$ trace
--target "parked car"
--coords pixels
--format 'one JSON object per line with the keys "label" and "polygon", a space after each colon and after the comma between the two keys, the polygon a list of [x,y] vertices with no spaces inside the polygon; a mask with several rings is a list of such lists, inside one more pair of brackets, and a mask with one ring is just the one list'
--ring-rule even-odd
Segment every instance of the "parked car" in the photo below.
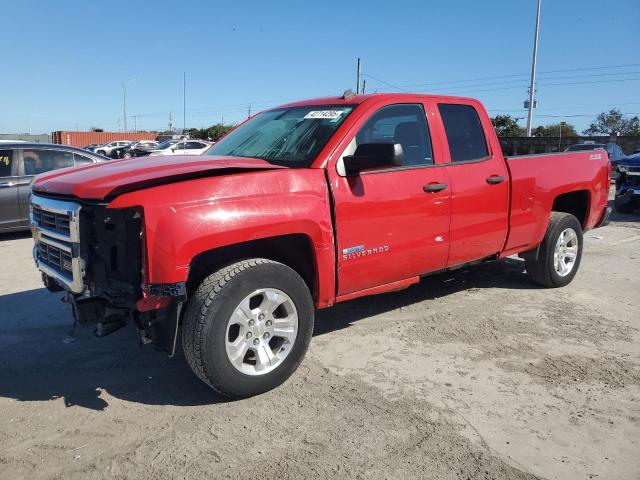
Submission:
{"label": "parked car", "polygon": [[211,143],[200,140],[171,140],[161,144],[155,149],[149,151],[149,156],[172,155],[201,155],[211,147]]}
{"label": "parked car", "polygon": [[615,206],[616,210],[621,213],[631,213],[636,209],[640,209],[640,153],[623,158],[617,163],[617,170],[619,175],[616,181]]}
{"label": "parked car", "polygon": [[0,145],[0,232],[17,231],[29,228],[29,205],[28,198],[30,187],[35,175],[62,168],[101,162],[107,159],[79,148],[52,144],[20,142],[5,142]]}
{"label": "parked car", "polygon": [[94,152],[97,148],[102,146],[104,144],[89,144],[83,147],[82,148],[89,151]]}
{"label": "parked car", "polygon": [[140,141],[132,144],[127,147],[120,147],[112,151],[111,158],[129,158],[148,155],[149,151],[157,148],[160,143],[153,141]]}
{"label": "parked car", "polygon": [[95,153],[105,156],[109,157],[112,150],[119,147],[128,146],[134,142],[126,141],[122,141],[114,141],[107,143],[95,148]]}
{"label": "parked car", "polygon": [[520,254],[533,281],[548,288],[568,285],[578,271],[583,251],[583,232],[607,223],[611,208],[606,205],[609,179],[608,157],[604,152],[535,155],[505,158],[489,117],[479,101],[454,97],[405,94],[346,96],[304,101],[264,111],[232,131],[202,156],[176,161],[170,157],[151,157],[39,177],[33,186],[32,207],[56,219],[73,219],[59,227],[36,219],[34,257],[48,289],[64,291],[79,324],[97,324],[96,335],[108,335],[132,319],[144,343],[152,343],[174,355],[179,329],[187,362],[200,379],[224,396],[237,398],[255,395],[278,386],[297,369],[313,336],[314,310],[359,297],[406,288],[431,273]]}

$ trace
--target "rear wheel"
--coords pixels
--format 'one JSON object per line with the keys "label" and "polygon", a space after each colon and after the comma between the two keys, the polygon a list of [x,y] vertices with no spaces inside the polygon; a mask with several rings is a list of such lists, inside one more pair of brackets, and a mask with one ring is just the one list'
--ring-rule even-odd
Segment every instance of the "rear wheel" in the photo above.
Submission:
{"label": "rear wheel", "polygon": [[526,270],[531,279],[538,284],[548,287],[561,287],[570,283],[576,275],[581,260],[583,245],[583,238],[581,225],[577,218],[571,214],[559,212],[552,212],[545,236],[539,248],[537,258],[530,257],[525,260]]}
{"label": "rear wheel", "polygon": [[305,355],[313,332],[314,310],[310,292],[303,279],[292,269],[282,264],[265,259],[251,259],[235,263],[217,271],[205,278],[187,306],[182,334],[184,352],[188,363],[196,375],[220,394],[232,398],[249,397],[272,389],[284,382],[297,368]]}

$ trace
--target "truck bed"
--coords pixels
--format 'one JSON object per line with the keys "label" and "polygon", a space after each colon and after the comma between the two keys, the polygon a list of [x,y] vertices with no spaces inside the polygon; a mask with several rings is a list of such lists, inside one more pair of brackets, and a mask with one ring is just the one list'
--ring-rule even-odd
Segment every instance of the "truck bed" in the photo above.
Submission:
{"label": "truck bed", "polygon": [[[509,228],[504,255],[532,248],[542,241],[554,203],[559,200],[573,205],[577,216],[586,231],[594,227],[607,203],[609,179],[608,157],[604,150],[515,156],[506,158],[511,182]],[[583,201],[582,196],[586,201],[586,210],[582,205]]]}

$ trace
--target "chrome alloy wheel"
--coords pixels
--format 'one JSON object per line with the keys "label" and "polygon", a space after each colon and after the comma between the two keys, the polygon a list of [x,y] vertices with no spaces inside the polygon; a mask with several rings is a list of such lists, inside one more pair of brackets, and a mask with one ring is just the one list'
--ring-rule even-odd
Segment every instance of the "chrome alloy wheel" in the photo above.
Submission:
{"label": "chrome alloy wheel", "polygon": [[578,237],[575,231],[571,228],[567,228],[561,232],[556,243],[554,254],[554,266],[555,270],[559,276],[564,277],[571,273],[575,265],[578,253]]}
{"label": "chrome alloy wheel", "polygon": [[257,290],[245,297],[236,308],[230,317],[227,325],[225,343],[228,359],[237,370],[248,375],[263,375],[272,371],[284,361],[291,351],[296,339],[298,328],[298,314],[294,303],[290,297],[282,291],[274,288],[267,288]]}

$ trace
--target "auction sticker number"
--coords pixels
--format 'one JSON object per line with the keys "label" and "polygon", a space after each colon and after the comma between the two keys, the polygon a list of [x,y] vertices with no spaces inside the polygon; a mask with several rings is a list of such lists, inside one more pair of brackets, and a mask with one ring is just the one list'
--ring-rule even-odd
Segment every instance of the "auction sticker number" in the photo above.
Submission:
{"label": "auction sticker number", "polygon": [[322,110],[320,111],[311,111],[306,115],[305,115],[304,119],[337,119],[342,115],[343,111],[339,110]]}

